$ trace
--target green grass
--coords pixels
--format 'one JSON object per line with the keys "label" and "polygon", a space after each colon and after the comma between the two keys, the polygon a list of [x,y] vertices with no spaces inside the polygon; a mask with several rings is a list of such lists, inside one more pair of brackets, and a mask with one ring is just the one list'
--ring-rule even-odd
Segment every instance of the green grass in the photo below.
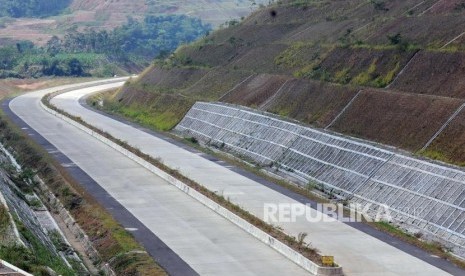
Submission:
{"label": "green grass", "polygon": [[379,87],[384,87],[391,83],[392,82],[399,71],[400,69],[400,62],[397,62],[394,68],[388,72],[385,76],[381,76],[374,81],[376,85],[374,86]]}
{"label": "green grass", "polygon": [[60,257],[52,253],[50,249],[34,236],[30,230],[25,227],[19,219],[15,217],[15,222],[20,233],[29,246],[29,248],[25,248],[21,246],[14,245],[10,246],[0,246],[0,258],[5,260],[22,269],[35,275],[45,275],[45,268],[49,267],[61,275],[67,276],[68,275],[75,275],[74,269],[69,268]]}
{"label": "green grass", "polygon": [[289,68],[300,67],[305,65],[305,61],[301,57],[303,52],[306,52],[311,49],[316,45],[313,43],[296,42],[294,43],[275,58],[275,65],[281,66]]}
{"label": "green grass", "polygon": [[465,261],[461,260],[450,254],[450,250],[438,242],[421,240],[421,235],[417,236],[410,234],[399,228],[387,222],[376,222],[372,223],[367,223],[375,228],[379,230],[387,233],[399,239],[416,246],[441,258],[448,260],[453,263],[462,268],[465,268]]}
{"label": "green grass", "polygon": [[1,202],[0,204],[0,234],[0,238],[4,232],[7,230],[10,225],[10,220],[9,213],[6,207]]}
{"label": "green grass", "polygon": [[465,162],[463,161],[460,162],[452,159],[444,152],[437,150],[428,148],[425,150],[417,152],[418,155],[426,157],[431,159],[436,160],[455,165],[463,167],[465,167]]}
{"label": "green grass", "polygon": [[[99,108],[111,113],[125,117],[132,121],[147,127],[162,131],[167,131],[172,129],[184,116],[195,102],[194,99],[184,97],[178,94],[174,94],[154,92],[150,94],[150,99],[146,100],[144,104],[125,104],[114,100],[115,93],[114,91],[113,93],[104,94],[104,106]],[[88,104],[92,106],[97,107],[95,103],[96,99],[91,97],[88,101]],[[98,95],[95,97],[99,97],[102,95]]]}
{"label": "green grass", "polygon": [[353,84],[365,86],[369,84],[373,79],[373,75],[375,72],[377,68],[376,64],[377,60],[375,59],[374,59],[367,70],[367,71],[362,72],[353,79],[352,82]]}
{"label": "green grass", "polygon": [[131,106],[128,107],[122,106],[112,111],[129,118],[133,121],[145,126],[159,130],[163,131],[167,131],[173,128],[179,121],[175,113],[169,111],[161,112],[156,112],[150,113],[142,108],[143,107],[139,108]]}
{"label": "green grass", "polygon": [[351,79],[349,75],[350,68],[345,68],[335,73],[334,78],[333,77],[334,82],[345,84],[349,83]]}

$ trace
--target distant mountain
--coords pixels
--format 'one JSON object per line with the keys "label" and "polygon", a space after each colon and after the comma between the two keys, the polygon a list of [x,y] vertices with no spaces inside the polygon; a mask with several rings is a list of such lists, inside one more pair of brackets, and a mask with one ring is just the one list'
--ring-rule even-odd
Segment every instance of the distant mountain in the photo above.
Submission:
{"label": "distant mountain", "polygon": [[[269,3],[264,0],[251,1],[247,0],[179,0],[170,1],[156,0],[120,0],[116,1],[84,0],[47,1],[43,0],[34,1],[30,0],[23,1],[15,0],[0,0],[0,16],[14,17],[17,19],[0,18],[0,43],[6,43],[10,40],[29,40],[43,45],[54,35],[63,35],[67,30],[76,28],[80,30],[87,28],[110,30],[127,22],[127,17],[130,16],[136,19],[141,19],[147,15],[183,14],[202,19],[205,23],[209,23],[216,27],[223,23],[232,19],[238,19],[251,13],[252,10],[257,8],[260,3]],[[51,15],[55,16],[39,19]]]}
{"label": "distant mountain", "polygon": [[72,0],[0,0],[0,17],[12,17],[16,18],[23,17],[39,17],[55,15],[60,13],[64,9],[68,7]]}

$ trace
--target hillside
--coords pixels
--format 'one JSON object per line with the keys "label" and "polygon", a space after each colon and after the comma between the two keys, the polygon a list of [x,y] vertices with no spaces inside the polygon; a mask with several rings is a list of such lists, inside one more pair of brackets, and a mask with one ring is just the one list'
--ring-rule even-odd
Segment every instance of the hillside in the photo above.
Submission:
{"label": "hillside", "polygon": [[180,48],[168,59],[159,61],[145,71],[140,79],[125,86],[122,90],[106,99],[106,107],[152,127],[164,130],[171,129],[196,101],[220,101],[248,106],[296,119],[311,125],[405,149],[456,164],[465,164],[464,146],[465,129],[461,119],[465,114],[461,113],[465,99],[463,78],[465,58],[464,31],[462,27],[465,22],[465,5],[463,1],[411,0],[375,1],[349,0],[345,1],[283,1],[260,10],[239,23],[230,22],[229,27],[213,33],[201,41]]}
{"label": "hillside", "polygon": [[70,0],[26,0],[20,1],[4,0],[0,0],[0,17],[12,17],[16,18],[21,17],[38,17],[54,15],[58,14],[65,8],[70,4]]}
{"label": "hillside", "polygon": [[[0,18],[0,44],[7,43],[12,40],[30,40],[39,45],[43,45],[54,35],[62,36],[66,31],[76,28],[81,31],[87,28],[98,30],[110,30],[125,23],[129,15],[137,20],[141,19],[146,15],[157,15],[180,14],[202,19],[205,23],[209,23],[216,27],[231,19],[237,19],[247,15],[260,3],[268,2],[263,0],[256,1],[254,6],[249,0],[228,0],[198,1],[176,0],[171,1],[149,0],[137,0],[133,1],[127,0],[109,1],[87,0],[74,0],[58,1],[57,7],[53,5],[53,9],[47,9],[57,1],[12,1],[2,0],[0,4],[1,11],[0,16],[10,16]],[[16,17],[15,20],[8,17]],[[51,17],[41,18],[45,16]]]}

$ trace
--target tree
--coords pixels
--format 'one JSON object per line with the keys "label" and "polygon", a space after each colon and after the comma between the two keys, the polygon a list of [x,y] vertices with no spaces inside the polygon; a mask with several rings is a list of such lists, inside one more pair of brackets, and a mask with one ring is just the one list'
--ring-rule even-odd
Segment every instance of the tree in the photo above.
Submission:
{"label": "tree", "polygon": [[11,46],[6,46],[8,47],[4,47],[0,48],[0,69],[7,70],[12,70],[15,65],[16,60],[18,55],[18,53],[15,47]]}
{"label": "tree", "polygon": [[74,58],[73,58],[68,61],[68,75],[75,76],[83,76],[84,74],[84,70],[81,63],[78,59]]}

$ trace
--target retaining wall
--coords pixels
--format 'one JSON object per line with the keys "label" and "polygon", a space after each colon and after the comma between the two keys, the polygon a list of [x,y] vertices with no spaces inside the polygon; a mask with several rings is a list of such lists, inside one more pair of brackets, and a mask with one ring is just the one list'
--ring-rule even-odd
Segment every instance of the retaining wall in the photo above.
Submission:
{"label": "retaining wall", "polygon": [[390,209],[392,220],[407,229],[420,229],[422,233],[439,239],[449,247],[453,247],[456,254],[465,256],[465,172],[454,168],[420,160],[355,139],[344,137],[283,120],[277,116],[247,108],[221,103],[211,103],[197,102],[176,127],[176,131],[187,137],[194,137],[202,142],[232,153],[262,166],[271,168],[282,174],[298,179],[302,184],[314,180],[341,199],[350,200],[361,204],[363,208],[370,204],[369,213],[374,216],[380,209],[387,205]]}

